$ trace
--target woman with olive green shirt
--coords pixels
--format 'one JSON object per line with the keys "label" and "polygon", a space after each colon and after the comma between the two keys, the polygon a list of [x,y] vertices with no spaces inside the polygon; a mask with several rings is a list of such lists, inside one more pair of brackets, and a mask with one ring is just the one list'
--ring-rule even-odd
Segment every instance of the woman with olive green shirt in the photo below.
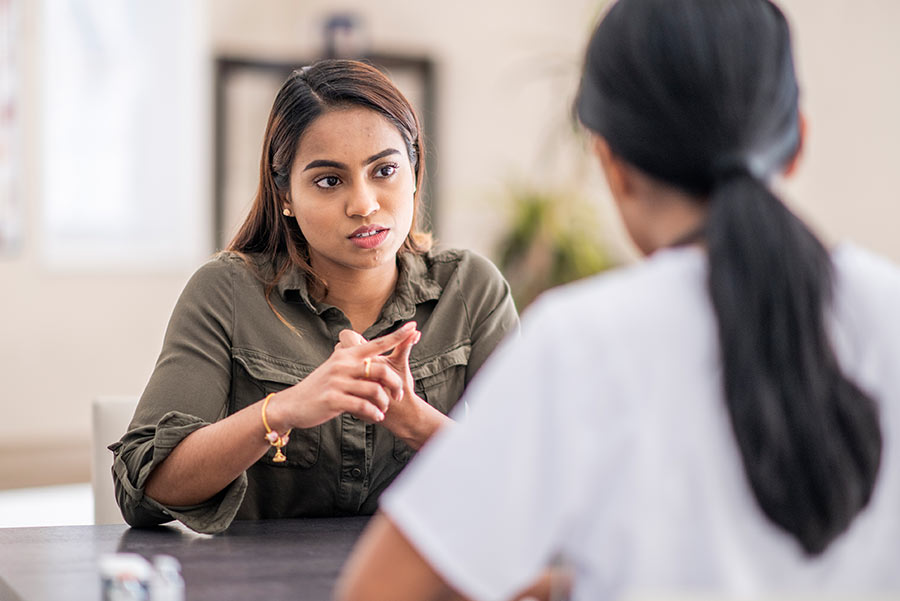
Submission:
{"label": "woman with olive green shirt", "polygon": [[[175,519],[202,533],[223,530],[234,519],[342,515],[375,512],[378,496],[414,454],[409,444],[379,424],[371,425],[347,413],[311,428],[293,431],[284,452],[286,462],[273,464],[274,448],[211,500],[189,507],[166,507],[141,494],[148,474],[187,434],[302,380],[333,353],[340,331],[350,327],[346,317],[336,307],[311,299],[303,275],[293,271],[282,277],[270,298],[276,310],[298,330],[299,336],[283,324],[266,304],[263,288],[250,268],[237,256],[226,252],[203,266],[192,278],[175,308],[157,366],[140,402],[128,433],[113,448],[116,454],[114,471],[118,501],[127,521],[135,526],[156,524]],[[502,337],[517,326],[517,317],[505,283],[494,265],[472,252],[449,251],[401,255],[396,292],[384,307],[378,321],[362,335],[373,339],[414,320],[423,334],[408,358],[417,395],[445,414],[451,410],[478,369]]]}
{"label": "woman with olive green shirt", "polygon": [[424,166],[418,121],[405,99],[379,71],[355,61],[324,61],[293,73],[277,95],[265,136],[259,191],[246,221],[228,249],[199,269],[188,283],[172,315],[159,360],[123,439],[110,447],[115,453],[113,472],[117,499],[126,521],[133,526],[154,525],[175,519],[200,532],[220,532],[235,519],[371,514],[376,510],[378,497],[423,443],[443,424],[469,382],[501,339],[519,323],[506,281],[489,261],[469,251],[430,251],[430,239],[415,230],[416,210]]}

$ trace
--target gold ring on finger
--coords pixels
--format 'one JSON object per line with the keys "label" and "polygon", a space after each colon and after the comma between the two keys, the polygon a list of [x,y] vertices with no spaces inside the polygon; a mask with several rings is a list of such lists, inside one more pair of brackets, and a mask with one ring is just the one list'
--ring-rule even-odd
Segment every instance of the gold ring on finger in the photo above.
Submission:
{"label": "gold ring on finger", "polygon": [[370,372],[372,360],[370,357],[368,357],[364,359],[365,370],[364,371],[364,375],[366,379],[370,378]]}

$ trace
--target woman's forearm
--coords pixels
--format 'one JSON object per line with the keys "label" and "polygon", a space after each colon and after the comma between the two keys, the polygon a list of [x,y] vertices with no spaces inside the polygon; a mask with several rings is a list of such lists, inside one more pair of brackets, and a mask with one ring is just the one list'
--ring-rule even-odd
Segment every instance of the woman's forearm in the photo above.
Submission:
{"label": "woman's forearm", "polygon": [[[348,348],[339,348],[321,365],[302,381],[273,395],[266,407],[266,418],[270,428],[283,435],[291,428],[310,428],[325,422],[345,412],[371,423],[383,422],[391,399],[399,394],[402,388],[400,377],[389,367],[372,359],[417,334],[414,323],[410,322],[391,334]],[[145,486],[145,494],[164,505],[175,506],[193,505],[204,502],[222,490],[262,457],[269,447],[262,419],[262,400],[217,422],[196,430],[181,441],[167,458],[154,469]]]}
{"label": "woman's forearm", "polygon": [[184,506],[202,503],[221,491],[264,455],[270,445],[264,438],[265,430],[261,418],[261,401],[218,421],[199,429],[187,436],[176,446],[168,457],[153,470],[145,486],[145,494],[163,505],[172,506]]}

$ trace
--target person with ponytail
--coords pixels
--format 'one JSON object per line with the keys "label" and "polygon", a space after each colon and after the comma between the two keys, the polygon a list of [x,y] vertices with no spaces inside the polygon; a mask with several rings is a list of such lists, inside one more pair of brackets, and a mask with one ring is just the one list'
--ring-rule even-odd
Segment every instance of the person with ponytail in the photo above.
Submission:
{"label": "person with ponytail", "polygon": [[618,0],[606,12],[589,42],[576,107],[627,230],[646,261],[547,293],[524,318],[522,338],[508,342],[466,394],[472,408],[465,423],[438,436],[382,498],[381,510],[349,560],[335,597],[342,601],[441,599],[450,594],[483,601],[513,598],[559,557],[572,568],[572,600],[690,597],[733,599],[898,596],[900,581],[900,268],[849,243],[828,249],[775,193],[778,179],[793,172],[805,139],[788,24],[780,9],[768,0]]}
{"label": "person with ponytail", "polygon": [[416,220],[425,167],[425,147],[417,116],[403,94],[377,68],[352,60],[325,60],[293,72],[277,93],[264,136],[258,191],[246,219],[228,248],[196,271],[176,304],[157,363],[126,434],[113,446],[115,495],[127,524],[146,527],[175,519],[204,534],[224,531],[233,520],[373,514],[380,495],[422,445],[444,425],[466,386],[502,338],[519,326],[509,287],[494,265],[477,254],[462,250],[436,250]]}

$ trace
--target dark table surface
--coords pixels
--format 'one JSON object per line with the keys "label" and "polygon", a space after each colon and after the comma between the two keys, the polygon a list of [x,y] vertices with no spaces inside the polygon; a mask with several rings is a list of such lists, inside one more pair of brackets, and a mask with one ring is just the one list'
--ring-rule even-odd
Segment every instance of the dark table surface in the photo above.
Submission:
{"label": "dark table surface", "polygon": [[179,526],[166,526],[149,529],[132,529],[123,525],[46,527],[0,529],[0,601],[102,600],[98,564],[100,556],[108,553],[125,552],[138,553],[148,559],[157,554],[173,555],[181,562],[187,601],[215,600],[300,599],[307,601],[327,601],[339,571],[367,521],[367,517],[302,519],[236,522],[225,533],[213,536],[197,534]]}

